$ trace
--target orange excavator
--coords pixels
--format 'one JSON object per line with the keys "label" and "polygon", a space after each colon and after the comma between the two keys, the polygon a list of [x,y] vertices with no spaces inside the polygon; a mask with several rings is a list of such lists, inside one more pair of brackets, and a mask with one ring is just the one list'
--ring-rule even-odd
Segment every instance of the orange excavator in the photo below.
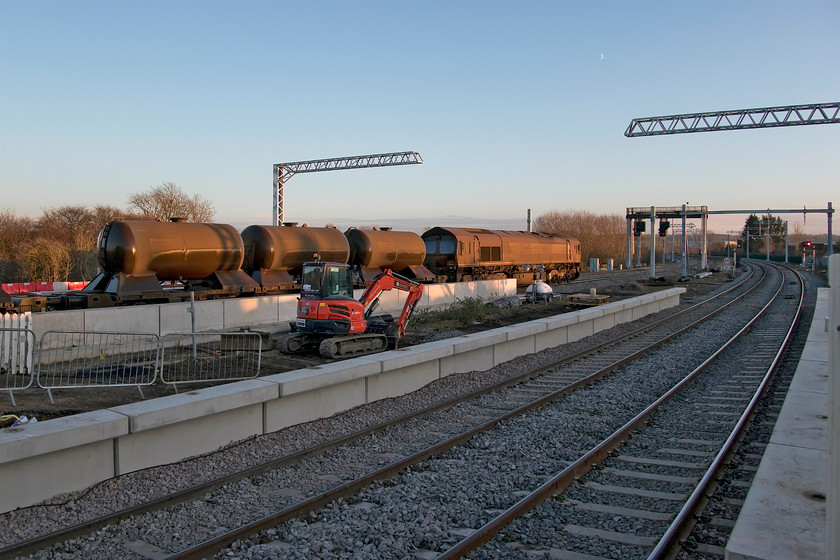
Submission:
{"label": "orange excavator", "polygon": [[[423,285],[394,273],[389,269],[378,275],[358,300],[353,298],[353,279],[351,267],[347,264],[327,262],[309,262],[303,264],[301,293],[298,299],[296,321],[290,324],[293,331],[277,340],[280,352],[292,353],[317,345],[322,356],[330,358],[356,356],[378,352],[397,345],[398,341],[404,336],[407,323],[423,291]],[[397,289],[408,293],[400,316],[396,319],[390,315],[373,315],[382,292]]]}

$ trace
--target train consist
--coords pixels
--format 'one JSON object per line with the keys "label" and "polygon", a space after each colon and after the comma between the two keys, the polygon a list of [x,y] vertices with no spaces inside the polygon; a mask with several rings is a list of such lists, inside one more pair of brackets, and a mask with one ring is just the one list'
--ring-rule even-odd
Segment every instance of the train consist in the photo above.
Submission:
{"label": "train consist", "polygon": [[464,228],[432,228],[421,236],[414,233],[383,228],[370,230],[352,228],[343,233],[334,228],[252,225],[239,232],[228,224],[143,221],[113,219],[105,225],[99,235],[97,248],[101,272],[83,290],[60,293],[0,294],[0,311],[11,312],[100,307],[181,301],[193,297],[200,299],[259,296],[299,291],[302,263],[316,260],[349,264],[353,269],[357,286],[364,287],[386,268],[420,282],[454,282],[515,277],[520,284],[530,283],[537,277],[550,282],[568,281],[578,276],[580,269],[580,245],[576,239],[537,233]]}

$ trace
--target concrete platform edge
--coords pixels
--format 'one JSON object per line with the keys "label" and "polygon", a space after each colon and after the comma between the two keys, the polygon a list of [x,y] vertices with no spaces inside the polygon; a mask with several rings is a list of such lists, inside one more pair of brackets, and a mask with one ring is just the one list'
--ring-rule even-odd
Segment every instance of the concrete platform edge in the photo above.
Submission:
{"label": "concrete platform edge", "polygon": [[[194,392],[170,398],[123,406],[108,411],[109,428],[101,430],[101,437],[90,438],[90,427],[82,439],[83,445],[68,445],[80,427],[74,417],[46,421],[31,426],[50,433],[49,439],[38,440],[39,434],[26,425],[22,431],[9,434],[0,430],[0,474],[5,469],[7,476],[0,476],[0,513],[31,505],[58,493],[77,490],[118,475],[216,450],[234,441],[335,414],[375,400],[403,395],[449,374],[485,370],[517,356],[545,348],[551,328],[568,329],[572,325],[579,329],[569,340],[576,340],[595,330],[595,321],[602,319],[605,313],[616,313],[618,322],[626,322],[677,304],[685,288],[673,288],[626,301],[621,305],[602,310],[586,310],[565,314],[562,321],[541,320],[523,324],[521,333],[510,327],[431,344],[424,359],[422,346],[330,364],[319,378],[315,369],[299,370]],[[3,479],[12,483],[36,466],[41,477],[55,482],[46,488],[13,490],[3,485]],[[74,462],[71,470],[86,473],[82,478],[66,477],[68,460]],[[566,342],[566,332],[554,338],[558,345]],[[25,446],[13,442],[21,440],[23,433],[30,442]],[[219,432],[218,425],[230,426],[229,430]],[[240,387],[245,394],[237,394]]]}

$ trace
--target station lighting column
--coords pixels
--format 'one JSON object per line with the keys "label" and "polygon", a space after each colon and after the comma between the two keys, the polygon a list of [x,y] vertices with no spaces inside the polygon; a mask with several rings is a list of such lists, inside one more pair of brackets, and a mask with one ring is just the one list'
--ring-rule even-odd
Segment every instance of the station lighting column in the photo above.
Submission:
{"label": "station lighting column", "polygon": [[[626,223],[626,238],[627,250],[626,265],[627,269],[632,269],[632,248],[635,244],[635,238],[631,236],[632,231],[632,227],[631,220],[627,218]],[[631,247],[631,241],[634,244]]]}
{"label": "station lighting column", "polygon": [[682,204],[682,239],[683,243],[682,254],[682,276],[684,277],[688,275],[688,258],[687,251],[686,218],[686,204]]}
{"label": "station lighting column", "polygon": [[769,263],[770,259],[770,241],[771,219],[770,211],[768,208],[768,222],[766,230],[766,259]]}
{"label": "station lighting column", "polygon": [[789,241],[788,222],[789,221],[785,221],[784,223],[785,227],[785,261],[786,265],[789,261],[788,245]]}
{"label": "station lighting column", "polygon": [[634,237],[634,242],[636,247],[635,251],[636,257],[636,268],[641,267],[641,232],[639,235]]}
{"label": "station lighting column", "polygon": [[655,267],[655,248],[656,242],[655,231],[656,221],[655,210],[655,206],[651,206],[651,214],[650,221],[651,219],[650,236],[650,278],[654,279],[656,274]]}

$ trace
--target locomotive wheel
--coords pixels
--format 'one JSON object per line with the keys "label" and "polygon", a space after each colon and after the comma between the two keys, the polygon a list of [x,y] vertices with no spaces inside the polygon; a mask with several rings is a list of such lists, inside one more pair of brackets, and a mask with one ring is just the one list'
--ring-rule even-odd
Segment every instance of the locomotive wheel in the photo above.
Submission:
{"label": "locomotive wheel", "polygon": [[290,354],[300,351],[303,345],[303,337],[298,333],[291,333],[280,337],[277,342],[278,350],[283,353]]}

